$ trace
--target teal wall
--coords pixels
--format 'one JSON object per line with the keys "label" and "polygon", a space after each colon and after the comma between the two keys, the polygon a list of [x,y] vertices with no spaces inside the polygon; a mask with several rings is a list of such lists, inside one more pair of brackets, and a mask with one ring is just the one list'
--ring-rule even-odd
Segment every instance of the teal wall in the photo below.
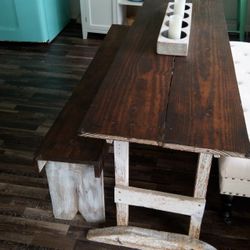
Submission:
{"label": "teal wall", "polygon": [[19,41],[40,42],[44,42],[51,41],[65,25],[69,20],[69,4],[68,0],[0,0],[0,41]]}
{"label": "teal wall", "polygon": [[70,8],[69,1],[67,0],[44,0],[44,4],[45,10],[47,17],[47,28],[50,39],[57,35],[60,30],[68,23],[70,15]]}

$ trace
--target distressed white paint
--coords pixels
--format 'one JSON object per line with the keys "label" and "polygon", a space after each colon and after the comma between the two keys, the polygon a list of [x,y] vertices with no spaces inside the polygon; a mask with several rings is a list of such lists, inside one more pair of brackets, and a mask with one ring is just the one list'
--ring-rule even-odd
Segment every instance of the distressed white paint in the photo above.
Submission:
{"label": "distressed white paint", "polygon": [[46,171],[52,203],[53,211],[55,217],[61,219],[69,220],[73,219],[78,211],[78,209],[87,222],[103,222],[105,219],[103,176],[102,174],[100,178],[95,178],[94,167],[87,165],[56,162],[49,161],[46,166]]}
{"label": "distressed white paint", "polygon": [[197,170],[195,182],[194,197],[199,198],[205,198],[206,196],[208,183],[211,166],[213,155],[211,154],[200,154],[199,157]]}
{"label": "distressed white paint", "polygon": [[[129,142],[129,143],[133,143],[149,145],[158,146],[174,150],[190,152],[197,153],[214,154],[212,155],[229,156],[236,157],[245,158],[245,154],[244,153],[225,151],[220,151],[217,149],[201,148],[190,146],[177,144],[169,143],[160,143],[156,141],[152,140],[141,139],[135,138],[129,138],[118,136],[109,135],[105,135],[105,139],[112,140],[125,140]],[[82,131],[81,136],[82,136],[90,138],[103,139],[103,135],[83,132]]]}
{"label": "distressed white paint", "polygon": [[[115,173],[115,184],[117,185],[128,186],[129,184],[129,143],[127,142],[118,141],[114,141],[114,153]],[[129,211],[129,206],[126,204],[116,203],[117,215],[117,225],[124,225],[122,226],[128,225]]]}
{"label": "distressed white paint", "polygon": [[201,227],[203,216],[201,216],[193,215],[192,217],[191,215],[189,230],[189,236],[193,238],[199,239]]}
{"label": "distressed white paint", "polygon": [[[195,183],[194,196],[196,198],[205,198],[206,196],[208,183],[211,166],[213,154],[207,154],[201,153],[199,156]],[[197,215],[191,216],[191,218],[189,232],[189,236],[196,238],[199,238],[201,225],[202,220],[203,216]]]}
{"label": "distressed white paint", "polygon": [[145,250],[191,250],[216,250],[213,246],[201,241],[190,237],[185,235],[171,233],[139,228],[135,227],[109,227],[111,228],[97,229],[93,229],[88,232],[87,239],[103,243],[111,244],[121,246]]}
{"label": "distressed white paint", "polygon": [[103,171],[100,177],[101,178],[95,178],[94,168],[90,166],[87,167],[82,167],[81,169],[82,173],[82,177],[79,180],[78,192],[79,198],[79,210],[80,212],[88,222],[105,222],[104,195]]}
{"label": "distressed white paint", "polygon": [[39,171],[40,173],[46,164],[47,162],[48,161],[39,160],[38,159],[37,163]]}
{"label": "distressed white paint", "polygon": [[107,140],[105,141],[109,144],[113,144],[113,140]]}
{"label": "distressed white paint", "polygon": [[204,210],[205,204],[205,199],[198,199],[181,195],[160,192],[158,191],[147,190],[139,188],[131,187],[115,186],[115,202],[126,204],[154,209],[191,216],[192,215],[202,215]]}
{"label": "distressed white paint", "polygon": [[78,211],[78,206],[77,187],[77,183],[74,182],[75,177],[75,173],[71,169],[68,164],[55,162],[48,162],[46,166],[46,172],[49,186],[49,190],[52,202],[53,212],[54,216],[59,219],[72,220]]}

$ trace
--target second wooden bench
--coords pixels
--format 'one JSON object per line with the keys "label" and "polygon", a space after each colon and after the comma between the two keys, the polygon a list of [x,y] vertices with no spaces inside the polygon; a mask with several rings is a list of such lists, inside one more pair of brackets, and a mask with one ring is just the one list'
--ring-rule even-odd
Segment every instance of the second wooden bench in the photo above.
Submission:
{"label": "second wooden bench", "polygon": [[54,215],[56,218],[69,220],[74,218],[78,210],[87,222],[103,222],[105,219],[104,196],[103,173],[102,169],[103,163],[103,155],[105,151],[105,141],[96,139],[86,138],[79,138],[78,132],[81,122],[91,104],[92,100],[96,94],[102,81],[106,74],[129,28],[124,26],[113,25],[81,81],[74,89],[72,95],[46,136],[41,146],[36,155],[35,159],[40,171],[45,167],[48,181]]}

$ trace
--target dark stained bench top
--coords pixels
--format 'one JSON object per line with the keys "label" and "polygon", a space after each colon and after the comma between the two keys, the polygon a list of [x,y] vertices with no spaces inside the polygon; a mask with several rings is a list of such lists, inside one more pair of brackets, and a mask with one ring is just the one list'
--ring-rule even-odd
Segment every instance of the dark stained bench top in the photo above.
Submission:
{"label": "dark stained bench top", "polygon": [[121,44],[128,30],[128,27],[124,26],[113,25],[110,30],[98,51],[79,84],[74,89],[72,95],[59,115],[47,134],[41,146],[36,155],[35,161],[56,161],[95,165],[96,172],[97,176],[102,165],[102,158],[105,142],[104,140],[88,138],[81,138],[77,135],[79,127],[91,103],[99,88],[99,87],[112,63],[117,51]]}
{"label": "dark stained bench top", "polygon": [[165,13],[168,1],[162,0],[144,0],[144,6],[139,10],[135,23],[130,29],[109,70],[83,121],[81,128],[81,136],[126,141],[160,146],[179,150],[245,157],[248,153],[249,145],[239,94],[229,42],[222,1],[218,0],[192,0],[193,6],[193,11],[189,50],[188,57],[161,56],[156,54],[156,42]]}

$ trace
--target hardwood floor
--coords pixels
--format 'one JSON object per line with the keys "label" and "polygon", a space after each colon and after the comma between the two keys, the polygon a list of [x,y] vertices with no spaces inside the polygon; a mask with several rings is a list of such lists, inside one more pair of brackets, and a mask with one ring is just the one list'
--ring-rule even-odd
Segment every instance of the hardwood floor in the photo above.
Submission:
{"label": "hardwood floor", "polygon": [[[54,220],[51,208],[51,203],[45,173],[39,174],[33,163],[34,153],[46,133],[70,95],[72,90],[80,80],[102,41],[102,36],[92,36],[87,40],[81,40],[81,26],[71,23],[51,44],[34,44],[0,43],[0,249],[103,249],[126,249],[87,241],[85,237],[88,229],[94,226],[86,223],[79,214],[71,221]],[[131,150],[131,171],[130,175],[131,185],[163,191],[192,195],[195,170],[196,155],[188,153],[181,153],[150,147],[141,147],[134,144]],[[209,184],[206,209],[201,232],[201,239],[222,250],[231,249],[250,249],[250,199],[244,198],[236,198],[234,202],[233,224],[229,226],[224,224],[220,216],[220,200],[218,182],[217,162],[214,160]],[[130,207],[130,224],[155,229],[174,232],[187,233],[188,229],[188,217],[141,208]],[[106,156],[105,167],[105,194],[107,225],[115,225],[115,206],[113,202],[113,190],[114,180],[112,146]]]}

